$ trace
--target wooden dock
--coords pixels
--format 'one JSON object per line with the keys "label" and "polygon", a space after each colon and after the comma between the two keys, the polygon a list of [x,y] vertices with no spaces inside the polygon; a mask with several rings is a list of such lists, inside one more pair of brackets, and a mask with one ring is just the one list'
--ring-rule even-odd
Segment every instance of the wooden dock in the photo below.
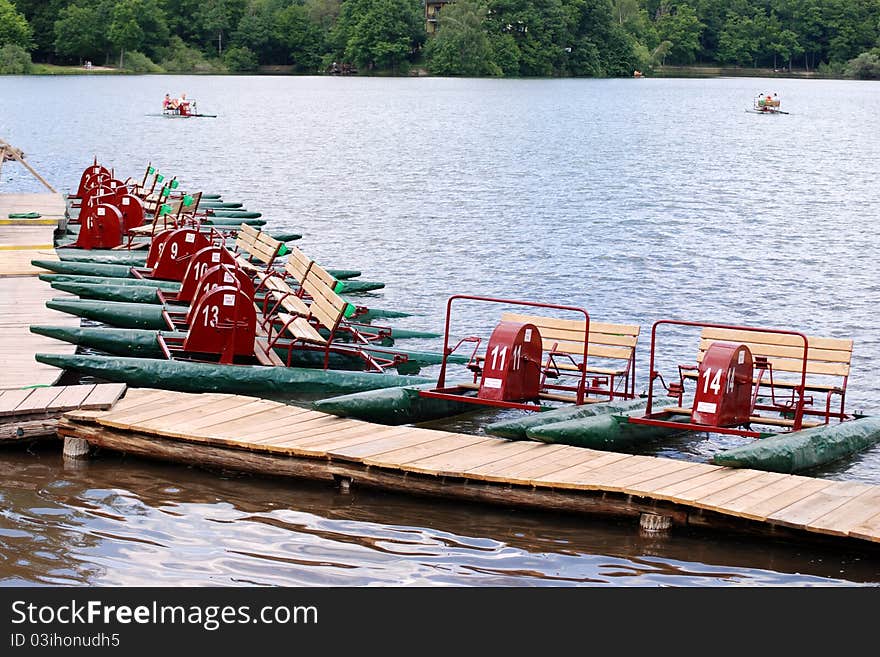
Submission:
{"label": "wooden dock", "polygon": [[57,421],[63,413],[74,409],[87,410],[107,410],[122,396],[126,388],[125,384],[108,383],[106,384],[84,384],[68,386],[54,386],[0,391],[0,445],[39,437],[56,435]]}
{"label": "wooden dock", "polygon": [[[62,194],[56,193],[5,193],[0,195],[0,226],[14,225],[19,226],[49,226],[54,227],[65,224],[66,216],[66,202]],[[8,215],[28,214],[39,214],[39,217],[11,217]]]}
{"label": "wooden dock", "polygon": [[[80,318],[46,308],[45,302],[51,298],[68,295],[51,288],[49,284],[39,280],[36,275],[46,271],[30,265],[32,259],[57,259],[53,246],[54,232],[65,211],[65,203],[61,194],[0,194],[0,329],[3,335],[0,345],[0,389],[20,388],[37,385],[53,385],[60,377],[63,371],[34,361],[34,354],[38,352],[73,354],[77,348],[73,345],[30,333],[29,327],[34,324],[50,324],[66,326],[79,326]],[[26,213],[32,211],[42,215],[40,219],[7,219],[9,213]]]}
{"label": "wooden dock", "polygon": [[83,439],[90,444],[137,455],[202,466],[227,468],[260,474],[335,481],[423,495],[592,514],[635,516],[651,515],[671,518],[673,524],[723,528],[787,536],[840,537],[868,544],[880,544],[880,486],[717,466],[680,460],[606,452],[575,447],[503,439],[402,426],[390,427],[342,418],[266,400],[231,394],[190,394],[148,389],[130,389],[111,411],[72,411],[61,418],[59,436]]}

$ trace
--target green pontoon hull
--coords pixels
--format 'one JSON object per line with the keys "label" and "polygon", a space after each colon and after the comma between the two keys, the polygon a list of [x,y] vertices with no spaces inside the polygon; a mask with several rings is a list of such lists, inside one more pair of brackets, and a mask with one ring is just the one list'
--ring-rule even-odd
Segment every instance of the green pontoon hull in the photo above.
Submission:
{"label": "green pontoon hull", "polygon": [[[120,328],[156,330],[169,330],[163,314],[165,307],[157,304],[120,302],[79,299],[58,298],[49,300],[45,304],[49,308]],[[420,338],[439,338],[439,333],[417,331],[390,327],[390,340],[386,340],[382,345],[389,346],[395,339]],[[169,309],[174,310],[173,305]]]}
{"label": "green pontoon hull", "polygon": [[151,289],[160,289],[170,291],[179,291],[181,283],[174,281],[167,281],[156,279],[143,279],[124,277],[109,277],[69,274],[47,273],[38,275],[40,280],[51,283],[54,288],[56,283],[63,283],[82,284],[85,295],[91,289],[99,290],[105,286],[109,288],[122,287],[147,287]]}
{"label": "green pontoon hull", "polygon": [[[168,338],[185,338],[186,332],[97,327],[75,327],[35,325],[30,327],[30,332],[91,349],[99,350],[113,355],[149,358],[163,358],[164,354],[158,340],[158,335]],[[438,353],[396,349],[392,353],[407,357],[407,361],[396,365],[395,369],[401,374],[417,374],[421,368],[439,364],[442,360],[442,354]],[[331,352],[329,356],[328,368],[342,370],[365,370],[365,360],[354,354]],[[296,349],[291,352],[291,366],[297,367],[324,368],[324,353],[319,351]],[[387,350],[366,347],[364,351],[378,358],[390,356]],[[275,351],[284,361],[287,357],[287,350],[279,348]],[[467,359],[461,358],[450,362],[462,363]]]}
{"label": "green pontoon hull", "polygon": [[[159,296],[159,288],[153,285],[95,285],[75,283],[51,282],[51,288],[72,294],[84,299],[130,303],[159,305],[163,303]],[[164,289],[165,293],[177,290]],[[139,279],[127,279],[135,281]]]}
{"label": "green pontoon hull", "polygon": [[[634,424],[628,422],[628,415],[643,415],[643,409],[636,409],[627,413],[612,413],[579,418],[532,427],[526,430],[526,438],[547,443],[555,443],[602,450],[614,451],[630,447],[635,444],[668,437],[681,432],[680,429]],[[686,416],[677,416],[672,419],[685,420]]]}
{"label": "green pontoon hull", "polygon": [[127,328],[153,330],[168,330],[169,326],[164,318],[163,311],[164,307],[159,305],[140,303],[127,303],[65,299],[53,299],[46,302],[46,306],[51,309],[121,328]]}
{"label": "green pontoon hull", "polygon": [[201,197],[199,204],[199,208],[212,208],[235,209],[243,208],[243,202],[230,202],[217,199],[208,199]]}
{"label": "green pontoon hull", "polygon": [[[203,224],[218,226],[239,226],[243,223],[256,227],[260,227],[266,225],[266,220],[258,218],[249,218],[238,215],[231,217],[226,217],[215,215],[200,218]],[[255,214],[259,215],[259,213],[246,213],[249,214]]]}
{"label": "green pontoon hull", "polygon": [[125,383],[129,386],[159,388],[189,392],[214,392],[280,396],[293,396],[301,394],[341,394],[404,385],[418,385],[428,382],[426,378],[393,374],[247,365],[226,365],[188,361],[92,355],[64,355],[39,353],[35,355],[37,362],[105,380]]}
{"label": "green pontoon hull", "polygon": [[[59,249],[55,251],[63,262],[86,262],[96,264],[122,265],[132,267],[142,267],[146,264],[147,250],[109,250]],[[338,280],[347,280],[361,276],[360,270],[340,269],[327,269],[328,273]]]}
{"label": "green pontoon hull", "polygon": [[[175,281],[165,281],[154,279],[120,278],[108,278],[67,274],[40,274],[39,279],[48,282],[56,289],[74,294],[84,299],[138,303],[160,303],[156,290],[160,289],[171,292],[177,292],[182,285]],[[398,311],[375,308],[369,308],[355,319],[360,322],[368,322],[377,318],[400,318],[413,316],[412,314]],[[135,288],[135,291],[129,292],[124,288]],[[346,299],[350,303],[358,306],[357,302]]]}
{"label": "green pontoon hull", "polygon": [[220,219],[239,219],[243,220],[256,219],[263,217],[261,213],[256,211],[212,209],[210,213],[204,217],[208,220],[215,218]]}
{"label": "green pontoon hull", "polygon": [[348,417],[388,425],[398,425],[444,418],[477,410],[479,407],[471,403],[432,398],[421,397],[418,391],[436,388],[436,381],[422,385],[409,385],[344,395],[316,401],[312,405],[315,410],[343,417]]}
{"label": "green pontoon hull", "polygon": [[[289,232],[273,232],[265,231],[274,239],[284,242],[288,242],[298,240],[302,238],[301,234]],[[66,231],[67,236],[77,236],[80,229],[79,225],[72,225],[68,224]],[[212,229],[210,226],[206,226],[200,232],[208,232]],[[224,230],[228,232],[232,230],[231,228],[224,228]],[[234,238],[229,238],[230,243],[234,242]],[[61,245],[61,240],[56,240],[57,244]],[[74,238],[71,243],[76,240]]]}
{"label": "green pontoon hull", "polygon": [[511,419],[493,423],[485,428],[486,433],[514,440],[524,440],[528,438],[527,431],[540,426],[572,420],[614,413],[625,413],[630,411],[644,409],[647,403],[647,398],[639,398],[630,400],[619,400],[579,405],[568,405],[541,412],[532,413]]}
{"label": "green pontoon hull", "polygon": [[[136,278],[132,272],[130,265],[97,263],[69,260],[52,261],[48,260],[31,260],[32,265],[55,273],[86,276],[97,276],[105,278]],[[340,280],[335,292],[342,294],[354,294],[372,291],[384,288],[385,284],[381,282],[353,280]],[[343,274],[352,273],[356,270],[341,270]],[[333,270],[327,270],[332,274]]]}
{"label": "green pontoon hull", "polygon": [[864,417],[854,420],[821,426],[759,439],[749,444],[727,450],[714,456],[711,462],[717,465],[787,473],[798,472],[825,465],[850,456],[876,444],[880,439],[880,417]]}

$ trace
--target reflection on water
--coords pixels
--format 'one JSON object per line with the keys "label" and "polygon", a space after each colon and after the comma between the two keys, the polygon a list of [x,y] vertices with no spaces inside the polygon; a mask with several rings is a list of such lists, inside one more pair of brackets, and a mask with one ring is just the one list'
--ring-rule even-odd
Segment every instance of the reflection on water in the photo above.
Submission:
{"label": "reflection on water", "polygon": [[[875,265],[880,239],[871,222],[880,212],[880,189],[869,172],[880,170],[880,83],[773,80],[791,115],[771,117],[745,113],[762,81],[751,79],[677,80],[503,80],[128,76],[60,78],[0,77],[0,96],[22,99],[0,115],[0,134],[26,152],[32,165],[62,189],[74,186],[84,166],[96,155],[123,175],[141,175],[148,160],[188,188],[220,193],[264,214],[270,229],[302,232],[301,249],[329,268],[357,268],[387,288],[363,297],[363,304],[415,313],[393,323],[405,329],[440,330],[449,294],[476,294],[586,307],[594,320],[641,324],[636,389],[645,389],[650,325],[662,317],[786,328],[855,340],[847,406],[869,413],[880,412],[876,381],[880,360],[876,315],[880,294]],[[518,584],[597,584],[628,585],[750,583],[814,584],[880,581],[875,565],[848,553],[676,533],[668,540],[641,538],[633,527],[580,518],[531,514],[357,492],[350,497],[294,483],[225,476],[110,456],[69,471],[51,451],[0,455],[3,473],[0,577],[5,583]],[[695,435],[637,446],[640,453],[703,461],[737,438]],[[170,121],[150,116],[168,88],[183,88],[217,119]],[[810,475],[880,484],[880,447]],[[489,334],[499,309],[474,307],[456,319],[454,335]],[[673,331],[662,344],[661,367],[693,359],[696,339]],[[41,191],[19,167],[3,167],[3,189]],[[445,423],[446,428],[478,431],[491,414],[480,411]],[[406,348],[438,350],[440,340],[411,340]],[[705,111],[681,112],[683,98]]]}
{"label": "reflection on water", "polygon": [[347,496],[327,487],[164,465],[107,453],[84,463],[65,465],[54,446],[4,452],[0,467],[4,482],[0,502],[0,584],[11,585],[28,583],[126,585],[404,585],[545,586],[594,585],[629,586],[807,585],[880,584],[880,564],[868,554],[814,546],[800,547],[721,534],[676,530],[671,537],[641,536],[634,521],[614,523],[576,516],[535,513],[356,490]]}

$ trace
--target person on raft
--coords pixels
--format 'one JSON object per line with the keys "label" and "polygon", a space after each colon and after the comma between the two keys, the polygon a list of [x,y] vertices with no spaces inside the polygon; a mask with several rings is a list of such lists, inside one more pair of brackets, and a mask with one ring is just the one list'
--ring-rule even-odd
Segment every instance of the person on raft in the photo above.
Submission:
{"label": "person on raft", "polygon": [[169,93],[166,93],[163,102],[163,110],[166,109],[173,109],[173,105],[174,101],[171,98]]}

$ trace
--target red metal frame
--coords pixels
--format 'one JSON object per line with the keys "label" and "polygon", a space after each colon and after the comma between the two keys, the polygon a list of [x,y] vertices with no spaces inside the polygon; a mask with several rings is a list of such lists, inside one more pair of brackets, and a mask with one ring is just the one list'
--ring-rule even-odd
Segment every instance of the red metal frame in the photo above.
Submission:
{"label": "red metal frame", "polygon": [[429,390],[420,390],[418,395],[425,397],[465,402],[480,405],[529,410],[539,410],[543,407],[536,403],[506,401],[486,399],[465,395],[472,389],[458,386],[446,386],[448,356],[466,342],[477,342],[468,367],[474,371],[475,383],[479,374],[475,356],[481,339],[472,337],[459,340],[454,348],[450,346],[450,332],[453,303],[457,300],[466,300],[560,310],[582,314],[585,320],[583,360],[579,380],[577,386],[548,385],[542,381],[542,389],[575,390],[575,404],[580,405],[585,402],[588,352],[590,321],[589,313],[585,309],[572,306],[471,295],[452,295],[447,302],[444,335],[443,357],[436,388]]}
{"label": "red metal frame", "polygon": [[[677,320],[657,320],[652,327],[649,373],[648,399],[644,416],[639,417],[629,416],[628,421],[632,423],[687,430],[708,431],[756,438],[766,436],[768,432],[760,432],[749,429],[715,426],[663,419],[670,415],[666,411],[654,412],[654,381],[659,378],[662,384],[671,395],[677,398],[680,407],[683,403],[685,375],[683,371],[695,369],[690,365],[679,365],[679,382],[667,386],[660,372],[655,369],[655,361],[658,327],[665,325],[672,325],[791,335],[798,337],[803,341],[803,352],[800,382],[791,389],[791,400],[785,404],[789,409],[783,408],[775,402],[775,391],[772,381],[772,363],[767,363],[755,368],[758,372],[752,395],[752,405],[755,410],[768,410],[793,413],[792,425],[789,431],[797,431],[802,428],[804,415],[819,415],[819,411],[807,409],[807,405],[812,402],[812,397],[805,396],[809,345],[808,337],[801,332],[789,330]],[[771,387],[771,405],[757,404],[758,390],[762,385]],[[763,374],[762,369],[770,370],[770,384],[762,382]],[[826,423],[834,414],[826,414]],[[830,395],[826,408],[830,407]]]}

